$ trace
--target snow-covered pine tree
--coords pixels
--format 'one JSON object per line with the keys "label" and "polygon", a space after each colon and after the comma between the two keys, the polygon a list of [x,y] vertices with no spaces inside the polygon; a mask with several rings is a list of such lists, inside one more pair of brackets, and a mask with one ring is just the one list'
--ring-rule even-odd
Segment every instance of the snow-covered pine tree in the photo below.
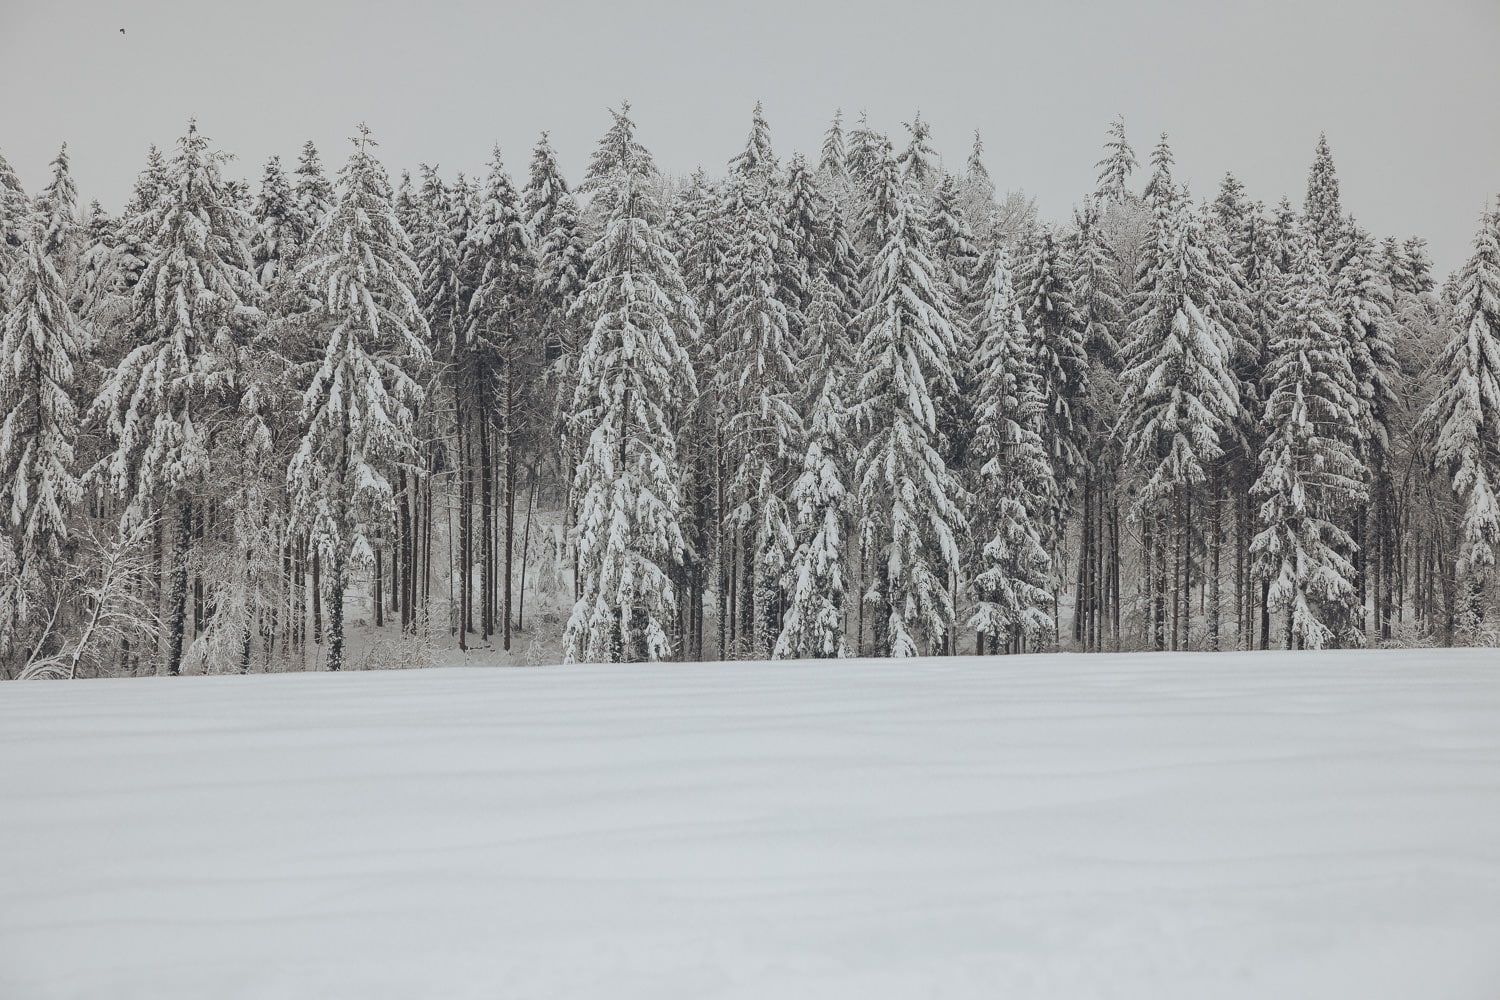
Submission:
{"label": "snow-covered pine tree", "polygon": [[845,140],[842,125],[842,108],[836,110],[822,142],[818,171],[834,182],[847,179]]}
{"label": "snow-covered pine tree", "polygon": [[993,182],[983,160],[984,144],[980,133],[977,129],[974,133],[972,147],[966,163],[965,181],[971,185],[986,186],[993,192]]}
{"label": "snow-covered pine tree", "polygon": [[272,156],[265,165],[259,193],[252,209],[258,228],[252,247],[252,256],[256,275],[263,288],[271,288],[281,276],[293,269],[300,249],[296,240],[306,237],[311,230],[294,195],[290,182],[281,165],[280,157]]}
{"label": "snow-covered pine tree", "polygon": [[181,671],[190,556],[200,511],[194,504],[211,494],[214,449],[230,437],[219,433],[238,418],[234,372],[248,328],[259,320],[260,289],[251,272],[249,245],[254,219],[230,202],[219,171],[226,155],[209,149],[209,141],[190,120],[155,206],[135,221],[137,230],[146,234],[152,252],[134,289],[135,326],[141,339],[106,380],[92,410],[102,420],[113,445],[100,470],[109,489],[127,504],[129,520],[166,516],[174,533],[168,592],[165,662],[169,674]]}
{"label": "snow-covered pine tree", "polygon": [[963,209],[961,189],[955,176],[945,173],[929,203],[925,222],[938,277],[953,317],[955,348],[953,360],[954,393],[936,396],[941,453],[950,469],[958,470],[966,467],[968,445],[973,425],[973,408],[976,373],[974,364],[978,338],[971,319],[978,313],[983,277],[979,272],[980,256],[978,246]]}
{"label": "snow-covered pine tree", "polygon": [[912,190],[905,183],[889,150],[884,150],[874,170],[870,211],[885,217],[868,220],[863,229],[881,237],[869,268],[859,326],[862,330],[850,393],[849,414],[861,442],[855,496],[862,521],[861,548],[877,577],[862,599],[873,607],[876,651],[884,655],[906,657],[943,648],[953,629],[955,613],[950,583],[960,572],[959,540],[965,530],[960,485],[942,462],[934,397],[954,391],[953,362],[956,333]]}
{"label": "snow-covered pine tree", "polygon": [[1061,503],[1046,525],[1046,540],[1055,553],[1061,543],[1067,506],[1080,489],[1086,470],[1087,443],[1082,434],[1091,422],[1089,414],[1088,358],[1084,348],[1084,336],[1071,277],[1071,267],[1053,229],[1047,227],[1039,233],[1034,246],[1015,276],[1025,327],[1032,335],[1032,359],[1041,383],[1043,402],[1041,436],[1048,449]]}
{"label": "snow-covered pine tree", "polygon": [[902,123],[909,136],[907,145],[896,159],[904,178],[912,183],[919,190],[927,186],[938,172],[934,162],[936,155],[929,143],[930,125],[923,121],[919,110],[911,122]]}
{"label": "snow-covered pine tree", "polygon": [[631,661],[664,659],[673,653],[668,632],[679,599],[668,572],[683,557],[682,471],[677,446],[681,418],[697,394],[690,349],[698,337],[698,320],[677,263],[658,228],[661,211],[655,200],[656,169],[648,151],[636,138],[628,104],[623,103],[596,149],[582,186],[606,212],[604,230],[589,251],[588,283],[573,308],[591,327],[580,361],[572,418],[582,453],[575,473],[572,496],[579,593],[564,638],[568,661]]}
{"label": "snow-covered pine tree", "polygon": [[328,179],[322,166],[318,150],[310,139],[303,144],[296,170],[294,191],[297,204],[301,211],[301,221],[309,228],[294,241],[300,248],[310,242],[312,234],[322,223],[333,207],[333,185]]}
{"label": "snow-covered pine tree", "polygon": [[37,217],[12,276],[9,307],[0,313],[0,568],[0,660],[5,658],[19,628],[28,652],[55,639],[27,628],[50,616],[58,626],[65,621],[47,613],[72,597],[59,590],[70,533],[70,516],[82,493],[74,461],[79,419],[71,395],[86,343],[68,302],[66,291],[53,259],[57,234],[54,219],[44,212]]}
{"label": "snow-covered pine tree", "polygon": [[799,362],[807,375],[801,409],[807,416],[799,475],[791,489],[794,544],[784,581],[788,601],[773,654],[776,659],[841,657],[847,654],[844,621],[846,594],[851,579],[846,548],[850,502],[846,483],[851,453],[842,394],[852,358],[844,296],[823,273],[814,278]]}
{"label": "snow-covered pine tree", "polygon": [[[501,631],[503,648],[510,650],[513,618],[513,553],[516,485],[520,459],[518,452],[539,424],[536,393],[545,362],[545,345],[527,319],[531,303],[531,286],[535,264],[531,235],[520,198],[504,168],[499,148],[495,147],[470,238],[478,266],[478,283],[469,308],[470,340],[485,356],[495,359],[494,387],[482,387],[479,399],[489,426],[481,430],[481,452],[486,532],[493,521],[489,509],[489,439],[492,427],[502,451],[503,568],[487,573],[489,586],[485,601],[485,633]],[[497,603],[502,623],[496,630],[493,620]],[[498,397],[490,407],[483,404],[493,392]],[[496,565],[495,552],[491,552],[488,565]]]}
{"label": "snow-covered pine tree", "polygon": [[1369,475],[1370,505],[1349,511],[1345,522],[1353,537],[1359,610],[1358,629],[1365,629],[1364,608],[1372,584],[1378,607],[1385,584],[1380,572],[1380,552],[1396,532],[1391,442],[1391,416],[1397,404],[1394,387],[1399,371],[1389,333],[1394,298],[1391,286],[1379,268],[1374,240],[1351,216],[1344,220],[1344,237],[1335,255],[1339,265],[1332,276],[1331,306],[1340,318],[1357,390],[1356,435],[1359,456]]}
{"label": "snow-covered pine tree", "polygon": [[681,575],[688,593],[681,609],[686,618],[684,655],[704,657],[705,601],[710,571],[715,572],[717,611],[717,656],[725,659],[738,640],[736,618],[733,614],[729,524],[721,512],[727,503],[730,461],[724,442],[725,424],[719,357],[724,319],[729,299],[728,260],[733,224],[725,214],[726,192],[699,168],[679,195],[673,210],[672,237],[688,291],[697,308],[703,332],[692,354],[696,380],[702,391],[685,417],[679,447],[685,476],[684,493],[689,508],[684,527],[687,549]]}
{"label": "snow-covered pine tree", "polygon": [[1004,250],[998,249],[986,253],[981,272],[985,296],[976,323],[978,340],[976,428],[971,450],[976,468],[970,517],[973,542],[968,560],[975,606],[968,623],[978,633],[980,652],[987,641],[992,654],[1003,644],[1010,651],[1019,651],[1026,644],[1038,649],[1053,633],[1054,615],[1049,553],[1043,543],[1044,519],[1055,508],[1055,485],[1047,453],[1038,431],[1043,403],[1040,381],[1030,361],[1030,345]]}
{"label": "snow-covered pine tree", "polygon": [[1222,276],[1214,264],[1212,242],[1197,207],[1180,198],[1166,217],[1167,229],[1157,235],[1153,266],[1138,279],[1123,381],[1121,425],[1125,460],[1142,476],[1137,499],[1137,516],[1158,519],[1160,532],[1175,535],[1172,648],[1179,648],[1187,617],[1183,612],[1194,576],[1191,565],[1195,538],[1191,507],[1206,487],[1209,500],[1217,501],[1218,484],[1210,479],[1234,435],[1239,411],[1238,383],[1232,372],[1233,337],[1219,308]]}
{"label": "snow-covered pine tree", "polygon": [[70,287],[76,277],[79,256],[82,251],[79,245],[78,220],[78,192],[72,177],[67,146],[64,142],[51,164],[52,178],[37,200],[36,213],[42,219],[45,228],[44,251],[52,260],[65,287]]}
{"label": "snow-covered pine tree", "polygon": [[1310,171],[1303,212],[1305,226],[1324,256],[1326,266],[1333,272],[1337,263],[1337,256],[1345,238],[1345,218],[1341,205],[1339,184],[1326,136],[1321,132]]}
{"label": "snow-covered pine tree", "polygon": [[1260,502],[1258,514],[1261,529],[1251,544],[1259,575],[1269,580],[1268,606],[1286,614],[1286,644],[1314,649],[1359,639],[1352,626],[1357,594],[1353,583],[1352,540],[1340,525],[1345,510],[1366,500],[1365,477],[1353,440],[1358,408],[1357,390],[1338,316],[1333,311],[1322,255],[1312,232],[1299,232],[1292,242],[1292,262],[1270,356],[1265,420],[1268,434],[1260,456],[1260,475],[1251,492]]}
{"label": "snow-covered pine tree", "polygon": [[725,410],[724,443],[730,462],[726,517],[738,533],[742,578],[739,595],[740,645],[758,658],[769,656],[779,631],[780,586],[792,547],[791,519],[785,502],[793,473],[788,461],[803,432],[797,406],[796,336],[801,324],[794,280],[787,280],[788,264],[801,263],[787,245],[783,203],[776,188],[769,130],[757,104],[745,149],[732,160],[724,214],[730,225],[726,264],[729,277],[718,350],[718,395]]}
{"label": "snow-covered pine tree", "polygon": [[1130,175],[1138,165],[1135,154],[1126,137],[1124,116],[1120,114],[1110,125],[1105,146],[1106,154],[1096,165],[1098,173],[1094,199],[1105,205],[1124,202],[1132,197],[1127,185]]}
{"label": "snow-covered pine tree", "polygon": [[[568,309],[582,289],[586,274],[586,246],[581,229],[578,205],[561,171],[547,133],[543,131],[533,151],[528,182],[522,194],[535,257],[533,296],[546,331],[549,358],[571,371],[575,369],[579,346],[576,328],[568,319]],[[571,400],[571,380],[560,384],[561,398]]]}
{"label": "snow-covered pine tree", "polygon": [[848,176],[859,189],[866,190],[870,187],[872,176],[881,156],[882,149],[888,146],[888,141],[871,128],[865,111],[861,110],[856,125],[847,134],[845,165]]}
{"label": "snow-covered pine tree", "polygon": [[[28,232],[32,205],[18,177],[7,160],[0,153],[0,272],[8,271],[8,264],[18,256],[18,251]],[[0,273],[0,284],[5,280],[5,275]]]}
{"label": "snow-covered pine tree", "polygon": [[321,359],[315,363],[302,397],[302,436],[286,472],[296,527],[309,532],[327,567],[329,670],[341,669],[344,649],[343,606],[350,565],[373,562],[372,530],[390,522],[393,505],[392,470],[416,458],[412,410],[423,398],[416,376],[429,359],[425,326],[414,290],[419,280],[408,240],[396,217],[386,172],[373,155],[370,131],[361,123],[349,161],[340,173],[338,199],[315,231],[300,264],[297,276],[318,298],[315,314],[325,338]]}
{"label": "snow-covered pine tree", "polygon": [[1465,589],[1463,610],[1474,622],[1485,619],[1483,597],[1493,575],[1497,548],[1500,544],[1500,210],[1486,212],[1474,241],[1474,251],[1460,271],[1455,285],[1451,335],[1439,362],[1441,377],[1440,392],[1423,415],[1424,426],[1433,443],[1433,461],[1450,475],[1452,488],[1462,507],[1456,569]]}

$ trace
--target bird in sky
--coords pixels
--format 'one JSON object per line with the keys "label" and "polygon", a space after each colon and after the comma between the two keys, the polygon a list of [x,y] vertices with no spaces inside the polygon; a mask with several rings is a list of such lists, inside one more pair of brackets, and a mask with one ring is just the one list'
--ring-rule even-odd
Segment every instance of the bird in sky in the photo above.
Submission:
{"label": "bird in sky", "polygon": [[123,35],[126,34],[126,29],[122,28],[119,28],[119,33]]}

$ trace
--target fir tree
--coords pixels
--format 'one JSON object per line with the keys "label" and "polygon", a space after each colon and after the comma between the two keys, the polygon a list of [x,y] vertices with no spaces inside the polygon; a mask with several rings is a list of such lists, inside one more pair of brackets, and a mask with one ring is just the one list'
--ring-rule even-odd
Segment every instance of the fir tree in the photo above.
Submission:
{"label": "fir tree", "polygon": [[1314,235],[1309,231],[1295,240],[1284,305],[1272,347],[1265,420],[1269,432],[1260,457],[1261,473],[1251,492],[1259,501],[1260,530],[1251,545],[1261,575],[1269,580],[1268,605],[1285,613],[1288,642],[1313,649],[1356,639],[1350,622],[1356,597],[1351,556],[1353,542],[1340,524],[1342,511],[1365,500],[1364,472],[1351,440],[1358,402],[1355,381],[1336,316],[1330,307],[1327,277]]}
{"label": "fir tree", "polygon": [[[1086,463],[1081,431],[1088,425],[1088,363],[1069,265],[1052,229],[1041,231],[1035,247],[1016,276],[1024,323],[1033,336],[1033,360],[1040,380],[1043,402],[1041,430],[1064,504],[1080,486]],[[1049,527],[1049,545],[1057,545],[1062,532],[1062,513],[1060,509]]]}
{"label": "fir tree", "polygon": [[1314,160],[1309,172],[1309,177],[1303,212],[1307,228],[1325,259],[1325,266],[1332,266],[1345,235],[1345,221],[1340,200],[1339,184],[1325,134],[1320,133]]}
{"label": "fir tree", "polygon": [[1185,202],[1173,213],[1171,229],[1163,236],[1163,251],[1138,288],[1139,305],[1131,323],[1128,365],[1123,375],[1125,411],[1121,418],[1127,456],[1145,475],[1140,500],[1143,509],[1156,511],[1183,489],[1207,482],[1209,467],[1224,454],[1239,412],[1238,386],[1231,372],[1232,337],[1212,307],[1217,290],[1209,255],[1209,238],[1197,211]]}
{"label": "fir tree", "polygon": [[974,134],[972,147],[966,163],[966,181],[971,185],[988,187],[993,192],[993,182],[983,160],[984,145],[980,134],[977,129]]}
{"label": "fir tree", "polygon": [[603,231],[589,252],[589,282],[573,307],[591,328],[581,356],[573,408],[575,433],[583,448],[573,481],[573,518],[580,591],[564,637],[569,661],[661,660],[673,652],[667,630],[679,600],[667,569],[683,558],[682,471],[676,450],[680,419],[697,392],[689,349],[697,338],[697,318],[677,264],[656,224],[660,210],[654,198],[655,165],[636,137],[628,106],[623,104],[596,150],[583,186],[608,210]]}
{"label": "fir tree", "polygon": [[74,464],[79,419],[71,397],[85,339],[69,306],[64,286],[52,259],[57,230],[43,212],[23,246],[21,262],[14,271],[9,308],[0,317],[0,490],[0,563],[12,569],[0,577],[0,652],[8,646],[15,629],[65,597],[58,588],[70,535],[70,515],[83,494]]}
{"label": "fir tree", "polygon": [[38,198],[36,210],[45,227],[44,250],[51,258],[66,287],[73,279],[81,251],[77,244],[77,211],[78,192],[71,175],[69,154],[65,142],[52,162],[52,179]]}
{"label": "fir tree", "polygon": [[794,544],[784,583],[789,599],[773,655],[777,658],[827,658],[847,655],[843,615],[849,579],[845,542],[848,527],[849,499],[846,481],[850,452],[842,393],[851,357],[843,298],[825,274],[815,278],[804,344],[799,354],[813,392],[802,408],[808,415],[800,472],[791,490],[791,503],[795,510]]}
{"label": "fir tree", "polygon": [[1485,213],[1474,242],[1474,251],[1458,275],[1455,285],[1452,331],[1439,362],[1442,380],[1438,394],[1423,415],[1424,426],[1434,441],[1434,462],[1448,471],[1453,491],[1462,504],[1456,569],[1467,587],[1468,612],[1478,619],[1484,618],[1483,593],[1491,576],[1500,539],[1500,211]]}
{"label": "fir tree", "polygon": [[774,161],[767,127],[758,104],[745,150],[731,161],[731,178],[724,217],[732,221],[726,262],[730,278],[719,336],[719,398],[725,409],[725,446],[732,457],[727,516],[741,536],[746,574],[742,591],[750,613],[740,610],[744,637],[758,656],[768,656],[774,643],[779,587],[793,545],[790,519],[785,500],[791,471],[786,460],[802,432],[794,394],[798,379],[793,352],[801,322],[794,280],[788,281],[782,207],[772,186]]}
{"label": "fir tree", "polygon": [[1131,196],[1127,184],[1131,174],[1138,165],[1135,154],[1126,137],[1124,119],[1122,114],[1114,120],[1109,129],[1109,137],[1105,144],[1106,154],[1096,165],[1098,172],[1095,199],[1105,204],[1126,202]]}
{"label": "fir tree", "polygon": [[0,284],[4,283],[9,262],[18,255],[17,251],[26,238],[29,228],[28,222],[32,209],[31,201],[27,197],[20,181],[8,161],[0,154]]}
{"label": "fir tree", "polygon": [[922,120],[919,111],[911,122],[903,123],[909,135],[908,144],[897,158],[897,164],[904,178],[912,182],[919,187],[925,186],[937,172],[933,162],[936,155],[929,144],[930,126]]}
{"label": "fir tree", "polygon": [[1053,631],[1053,598],[1049,591],[1051,560],[1043,544],[1044,518],[1051,515],[1055,506],[1055,485],[1046,449],[1038,432],[1043,402],[1040,381],[1031,363],[1027,335],[1004,250],[987,253],[983,302],[977,323],[978,349],[977,424],[972,447],[978,468],[971,519],[975,543],[970,561],[975,607],[968,624],[991,643],[991,651],[1002,642],[1016,649],[1021,639],[1039,646]]}
{"label": "fir tree", "polygon": [[133,521],[169,511],[176,521],[168,607],[166,662],[168,673],[180,672],[189,560],[194,530],[194,501],[209,484],[217,431],[235,416],[233,373],[250,325],[259,320],[259,289],[251,272],[248,244],[254,220],[230,202],[219,172],[225,154],[209,150],[208,140],[190,121],[154,207],[138,219],[138,230],[149,235],[152,254],[134,287],[136,324],[143,340],[126,355],[106,381],[94,407],[110,435],[114,448],[102,461],[103,478],[116,495],[126,501]]}
{"label": "fir tree", "polygon": [[824,135],[818,169],[820,173],[835,181],[847,179],[845,140],[842,125],[842,109],[837,109],[831,122]]}
{"label": "fir tree", "polygon": [[392,469],[416,457],[413,411],[423,397],[415,376],[428,359],[425,325],[413,290],[419,279],[408,240],[396,219],[388,177],[372,153],[370,131],[361,124],[351,159],[340,173],[339,198],[314,233],[297,274],[319,298],[315,314],[326,339],[302,397],[302,435],[287,471],[296,526],[308,531],[328,566],[329,634],[328,670],[339,670],[343,663],[343,602],[350,564],[368,564],[373,558],[370,534],[375,526],[389,523],[393,506]]}
{"label": "fir tree", "polygon": [[868,227],[882,238],[869,270],[860,325],[864,332],[857,357],[849,413],[863,439],[856,471],[858,508],[862,519],[861,547],[875,567],[876,580],[863,599],[874,607],[878,651],[898,658],[941,646],[954,626],[954,604],[949,582],[960,572],[959,538],[964,530],[964,519],[957,498],[961,491],[938,451],[937,411],[932,397],[954,392],[953,363],[956,331],[911,193],[900,177],[888,152],[876,169],[873,204],[888,215]]}
{"label": "fir tree", "polygon": [[289,181],[281,166],[279,157],[272,156],[265,165],[259,194],[252,210],[259,229],[252,244],[252,258],[256,275],[263,288],[271,288],[281,276],[293,268],[300,248],[296,240],[306,237],[310,229],[295,198]]}

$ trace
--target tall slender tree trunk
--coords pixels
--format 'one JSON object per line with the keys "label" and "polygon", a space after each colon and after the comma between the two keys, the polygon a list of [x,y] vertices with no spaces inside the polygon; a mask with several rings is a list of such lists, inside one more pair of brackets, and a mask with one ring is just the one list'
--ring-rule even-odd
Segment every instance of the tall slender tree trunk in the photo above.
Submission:
{"label": "tall slender tree trunk", "polygon": [[1216,465],[1213,473],[1211,498],[1210,553],[1208,609],[1207,613],[1209,646],[1212,651],[1220,651],[1221,592],[1220,587],[1222,533],[1221,510],[1220,467]]}
{"label": "tall slender tree trunk", "polygon": [[178,509],[178,520],[171,561],[168,601],[166,662],[168,675],[180,675],[184,640],[189,562],[193,521],[192,500],[184,496],[180,501]]}
{"label": "tall slender tree trunk", "polygon": [[333,672],[342,669],[344,649],[344,598],[346,586],[346,573],[341,545],[335,551],[330,569],[329,590],[329,642],[328,669]]}
{"label": "tall slender tree trunk", "polygon": [[505,410],[506,417],[505,436],[504,531],[503,605],[503,648],[507,651],[511,649],[512,631],[513,576],[513,560],[516,472],[517,468],[513,378],[507,378]]}

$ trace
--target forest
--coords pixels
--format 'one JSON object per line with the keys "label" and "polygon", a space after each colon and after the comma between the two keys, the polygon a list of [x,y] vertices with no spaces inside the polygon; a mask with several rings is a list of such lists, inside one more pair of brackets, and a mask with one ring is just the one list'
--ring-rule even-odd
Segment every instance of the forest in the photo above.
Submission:
{"label": "forest", "polygon": [[1343,205],[1329,141],[1316,137],[1305,193],[1262,202],[1230,174],[1207,193],[1179,183],[1167,135],[1138,157],[1119,118],[1106,130],[1095,185],[1063,221],[1044,221],[1019,186],[996,187],[977,132],[967,157],[943,158],[920,114],[889,133],[836,113],[817,152],[779,158],[760,105],[721,173],[659,171],[624,102],[611,111],[584,174],[570,185],[544,132],[515,180],[498,150],[482,173],[386,172],[374,134],[360,124],[335,175],[312,143],[246,181],[193,121],[166,154],[153,145],[120,213],[81,201],[64,144],[43,190],[30,194],[0,157],[0,676],[52,678],[420,666],[449,649],[507,653],[545,627],[536,605],[548,593],[564,608],[543,658],[589,662],[1500,644],[1494,565],[1500,522],[1500,206],[1479,206],[1471,257],[1439,280],[1419,235],[1369,233]]}

